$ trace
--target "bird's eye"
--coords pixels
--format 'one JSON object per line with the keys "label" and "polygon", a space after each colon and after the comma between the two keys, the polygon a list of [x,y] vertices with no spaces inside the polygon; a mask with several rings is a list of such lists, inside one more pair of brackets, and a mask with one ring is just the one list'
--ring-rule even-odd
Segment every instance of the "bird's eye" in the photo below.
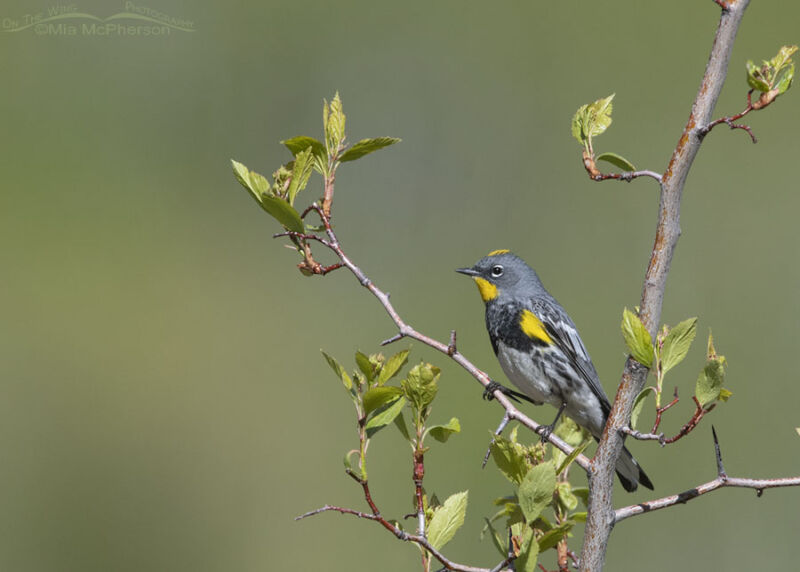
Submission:
{"label": "bird's eye", "polygon": [[496,265],[492,267],[491,271],[491,275],[496,278],[502,276],[502,275],[504,271],[503,267],[500,265]]}

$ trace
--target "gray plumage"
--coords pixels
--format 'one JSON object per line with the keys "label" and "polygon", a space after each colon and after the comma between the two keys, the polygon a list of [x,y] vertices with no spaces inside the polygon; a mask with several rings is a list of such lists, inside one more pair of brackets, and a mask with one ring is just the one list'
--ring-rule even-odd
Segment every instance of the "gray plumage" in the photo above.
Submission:
{"label": "gray plumage", "polygon": [[[472,268],[458,269],[458,272],[472,276],[477,282],[486,306],[486,326],[496,355],[505,374],[520,391],[538,404],[548,403],[558,408],[565,404],[564,412],[599,440],[612,407],[600,383],[598,374],[573,322],[561,305],[547,292],[535,271],[517,256],[507,251],[496,251],[478,261]],[[615,469],[626,491],[635,491],[639,483],[652,490],[652,483],[627,449],[623,448]]]}

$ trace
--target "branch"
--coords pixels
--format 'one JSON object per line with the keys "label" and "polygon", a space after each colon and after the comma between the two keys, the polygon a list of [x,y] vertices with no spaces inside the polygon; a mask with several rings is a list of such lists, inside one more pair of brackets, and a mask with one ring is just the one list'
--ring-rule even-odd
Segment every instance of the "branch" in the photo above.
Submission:
{"label": "branch", "polygon": [[[341,265],[348,268],[362,286],[368,289],[379,301],[397,327],[399,333],[381,343],[385,345],[407,337],[419,341],[451,358],[486,388],[493,383],[487,374],[478,368],[457,350],[455,331],[451,332],[449,342],[444,343],[427,336],[414,329],[402,319],[390,301],[389,294],[378,288],[366,275],[344,252],[336,235],[331,226],[330,219],[319,205],[313,204],[310,208],[316,212],[324,226],[328,239],[320,242],[334,252],[341,261]],[[539,432],[541,425],[528,417],[516,408],[508,397],[500,390],[495,389],[492,393],[493,398],[504,408],[509,420],[515,420],[535,433]],[[550,435],[549,442],[568,456],[574,448],[555,435]],[[585,455],[581,454],[574,461],[586,471],[589,471],[590,461]]]}
{"label": "branch", "polygon": [[308,512],[298,516],[294,520],[299,520],[325,512],[336,512],[355,516],[359,518],[375,521],[380,523],[391,532],[399,539],[408,542],[412,542],[421,546],[431,553],[435,558],[445,566],[445,569],[462,572],[493,572],[503,570],[510,560],[504,560],[501,565],[492,569],[469,566],[456,563],[450,560],[430,544],[428,540],[421,536],[409,534],[401,530],[379,515],[362,512],[347,508],[330,505],[326,505],[322,507]]}
{"label": "branch", "polygon": [[[706,126],[710,121],[727,73],[728,63],[738,29],[749,0],[720,0],[721,15],[708,63],[688,120],[661,181],[659,216],[654,244],[644,282],[640,308],[640,317],[654,339],[659,324],[667,276],[680,233],[680,205],[686,178],[703,140],[700,126]],[[618,391],[589,475],[590,492],[588,513],[581,559],[581,569],[587,572],[598,572],[602,569],[609,537],[616,518],[612,502],[614,468],[623,445],[622,428],[628,424],[634,399],[643,388],[648,369],[629,357],[625,366]]]}
{"label": "branch", "polygon": [[722,461],[719,445],[715,431],[712,426],[718,477],[713,480],[678,494],[621,508],[615,511],[615,523],[619,522],[633,516],[678,505],[683,504],[700,496],[725,487],[735,487],[756,489],[757,496],[761,497],[764,489],[791,486],[800,486],[800,477],[773,479],[736,478],[727,476]]}

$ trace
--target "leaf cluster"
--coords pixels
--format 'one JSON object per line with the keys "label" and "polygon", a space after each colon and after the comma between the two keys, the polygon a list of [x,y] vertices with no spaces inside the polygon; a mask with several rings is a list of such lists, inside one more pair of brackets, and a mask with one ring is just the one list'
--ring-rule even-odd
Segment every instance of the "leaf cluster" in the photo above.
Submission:
{"label": "leaf cluster", "polygon": [[[497,520],[506,519],[506,527],[510,529],[512,545],[516,558],[515,562],[516,570],[527,572],[534,570],[540,553],[552,548],[571,535],[570,531],[577,522],[585,521],[586,511],[576,511],[581,498],[586,504],[588,489],[584,487],[574,487],[567,481],[567,472],[570,465],[590,442],[589,435],[566,416],[556,429],[556,434],[576,448],[571,455],[567,456],[553,448],[549,459],[544,444],[526,445],[518,441],[517,428],[512,430],[508,439],[495,435],[491,447],[492,457],[499,470],[516,488],[516,494],[496,499],[494,504],[501,508],[491,517],[486,519],[482,536],[488,534],[501,555],[507,554],[504,537],[498,531],[496,527]],[[544,512],[550,509],[549,515]]]}
{"label": "leaf cluster", "polygon": [[763,60],[761,66],[757,66],[751,59],[746,62],[747,80],[749,87],[763,93],[775,92],[776,96],[785,93],[791,86],[794,74],[794,63],[790,58],[798,49],[797,45],[781,47],[776,56],[769,60]]}
{"label": "leaf cluster", "polygon": [[[697,318],[691,318],[683,321],[671,328],[664,324],[656,337],[655,343],[637,314],[624,308],[621,328],[628,352],[634,359],[654,372],[656,377],[656,386],[645,387],[635,399],[631,417],[631,426],[634,430],[646,399],[650,394],[654,395],[656,408],[660,408],[663,388],[663,382],[667,373],[684,360],[696,336]],[[701,407],[705,407],[717,401],[726,401],[733,393],[722,387],[724,381],[726,361],[724,357],[716,354],[711,333],[709,333],[706,363],[695,384],[695,394]]]}

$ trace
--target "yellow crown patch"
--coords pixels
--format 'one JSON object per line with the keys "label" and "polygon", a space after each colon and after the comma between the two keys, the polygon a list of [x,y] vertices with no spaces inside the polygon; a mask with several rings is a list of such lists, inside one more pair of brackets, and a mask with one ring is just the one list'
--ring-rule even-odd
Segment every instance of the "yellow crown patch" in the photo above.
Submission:
{"label": "yellow crown patch", "polygon": [[498,249],[500,250],[496,250],[489,252],[488,256],[492,256],[509,253],[511,251],[507,249]]}

